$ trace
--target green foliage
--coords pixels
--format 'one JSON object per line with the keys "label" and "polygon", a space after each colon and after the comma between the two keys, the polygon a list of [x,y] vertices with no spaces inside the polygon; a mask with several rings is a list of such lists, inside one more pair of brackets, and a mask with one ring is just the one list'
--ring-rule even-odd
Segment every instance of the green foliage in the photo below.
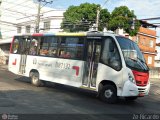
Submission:
{"label": "green foliage", "polygon": [[[98,6],[100,9],[100,5],[92,4],[88,3],[84,3],[79,6],[70,6],[66,12],[64,13],[64,17],[63,21],[61,25],[61,28],[65,30],[66,31],[88,31],[90,27],[91,26],[95,23],[96,23],[97,12]],[[108,10],[104,9],[105,10],[101,10],[100,15],[100,29],[101,29],[105,26],[106,26],[110,16],[110,12],[109,14]]]}
{"label": "green foliage", "polygon": [[122,28],[128,33],[130,33],[128,34],[132,36],[136,35],[136,34],[138,31],[140,24],[138,21],[134,21],[135,22],[134,25],[134,29],[131,29],[131,27],[133,24],[133,19],[135,18],[136,20],[136,17],[134,13],[134,11],[131,11],[127,8],[129,7],[123,6],[122,6],[115,8],[112,12],[111,17],[109,23],[109,29],[113,30],[113,31],[117,29],[118,28]]}
{"label": "green foliage", "polygon": [[[99,22],[99,30],[103,30],[104,27],[108,28],[110,30],[114,31],[118,28],[123,28],[129,35],[134,36],[138,31],[140,24],[137,20],[133,22],[133,18],[136,19],[136,15],[135,17],[134,11],[129,10],[129,8],[125,6],[121,6],[114,9],[111,14],[109,13],[107,9],[101,9],[100,5],[87,3],[84,3],[79,6],[70,6],[66,12],[64,13],[64,17],[63,21],[61,25],[61,28],[65,30],[64,31],[76,32],[77,31],[88,31],[91,26],[96,23],[97,13],[98,7],[100,11]],[[134,29],[130,28],[133,26],[131,25],[134,25]]]}

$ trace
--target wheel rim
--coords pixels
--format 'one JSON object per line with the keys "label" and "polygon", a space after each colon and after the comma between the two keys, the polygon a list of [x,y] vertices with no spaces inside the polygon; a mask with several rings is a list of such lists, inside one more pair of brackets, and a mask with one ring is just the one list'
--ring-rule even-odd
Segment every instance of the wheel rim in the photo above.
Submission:
{"label": "wheel rim", "polygon": [[113,92],[109,89],[107,90],[105,90],[104,95],[106,98],[110,98],[113,94]]}
{"label": "wheel rim", "polygon": [[38,77],[33,75],[32,78],[33,83],[37,83],[38,79]]}

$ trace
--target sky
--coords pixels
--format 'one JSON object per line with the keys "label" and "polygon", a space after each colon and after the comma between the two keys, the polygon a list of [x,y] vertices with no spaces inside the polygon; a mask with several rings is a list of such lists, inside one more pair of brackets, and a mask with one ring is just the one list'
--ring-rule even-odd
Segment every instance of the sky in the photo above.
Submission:
{"label": "sky", "polygon": [[[159,17],[160,17],[160,11],[159,13],[160,5],[160,0],[52,0],[53,2],[50,6],[53,8],[58,9],[64,9],[66,10],[69,6],[74,5],[74,6],[78,6],[82,3],[87,3],[85,2],[99,4],[105,9],[105,8],[109,10],[109,12],[112,12],[115,7],[123,6],[127,6],[130,10],[134,10],[134,12],[138,19],[150,18]],[[160,19],[158,20],[147,21],[150,23],[160,23]],[[157,36],[159,36],[160,37],[160,32],[160,28],[157,28]],[[160,42],[160,39],[159,37],[158,42]],[[104,3],[107,1],[107,2],[105,5]],[[47,0],[47,1],[51,1],[51,0]]]}
{"label": "sky", "polygon": [[[122,6],[123,5],[128,6],[130,10],[134,10],[136,15],[139,17],[137,18],[143,18],[156,17],[160,16],[159,7],[160,9],[160,0],[53,0],[53,2],[52,7],[55,8],[62,9],[66,9],[71,5],[77,6],[81,4],[82,3],[86,3],[84,2],[99,4],[102,6],[104,7],[102,8],[107,8],[110,12],[116,7]],[[103,4],[107,1],[108,1],[105,5]],[[51,0],[47,0],[49,1]]]}

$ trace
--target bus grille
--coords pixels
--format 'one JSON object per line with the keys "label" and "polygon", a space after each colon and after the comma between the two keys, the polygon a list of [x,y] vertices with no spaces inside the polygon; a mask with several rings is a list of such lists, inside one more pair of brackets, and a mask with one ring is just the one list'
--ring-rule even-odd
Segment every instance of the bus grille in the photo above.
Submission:
{"label": "bus grille", "polygon": [[138,88],[139,94],[145,94],[145,92],[146,88]]}
{"label": "bus grille", "polygon": [[148,72],[144,73],[146,72],[140,72],[133,70],[131,71],[133,72],[136,82],[137,86],[146,86],[148,82],[149,78],[149,73]]}

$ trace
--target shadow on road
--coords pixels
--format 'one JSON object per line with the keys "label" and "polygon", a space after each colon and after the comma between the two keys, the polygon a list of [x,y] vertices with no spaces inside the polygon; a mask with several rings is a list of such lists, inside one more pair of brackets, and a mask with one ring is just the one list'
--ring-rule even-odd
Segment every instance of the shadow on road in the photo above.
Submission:
{"label": "shadow on road", "polygon": [[[46,92],[53,92],[53,93],[55,92],[59,94],[64,94],[74,98],[73,100],[81,98],[85,99],[90,100],[97,103],[97,104],[101,104],[105,105],[105,103],[99,100],[97,96],[97,93],[94,91],[87,90],[85,89],[77,88],[70,86],[59,84],[51,82],[45,82],[45,86],[43,87],[39,87],[39,89],[43,89],[45,93]],[[116,104],[116,105],[129,106],[133,105],[134,106],[142,106],[136,101],[126,101],[124,98],[120,97],[122,98],[118,98],[118,100]],[[26,84],[30,84],[31,83],[30,78],[22,76],[23,77],[16,78],[15,80],[22,83]],[[73,101],[72,102],[71,104],[78,104]],[[37,88],[36,85],[35,88]]]}

